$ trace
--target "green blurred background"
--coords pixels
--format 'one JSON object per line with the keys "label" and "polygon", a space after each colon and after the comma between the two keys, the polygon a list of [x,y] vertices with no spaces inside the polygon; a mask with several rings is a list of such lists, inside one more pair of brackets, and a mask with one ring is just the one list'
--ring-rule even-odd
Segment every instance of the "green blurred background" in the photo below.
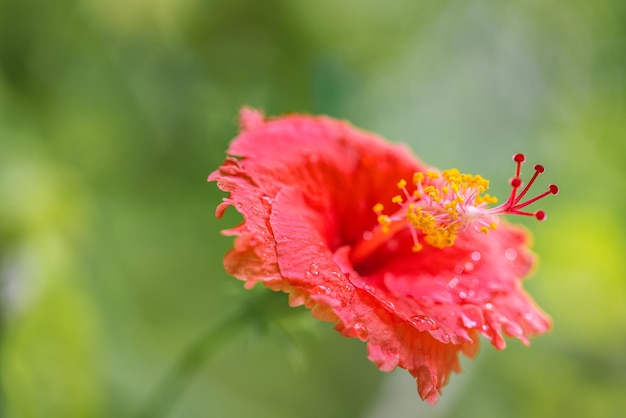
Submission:
{"label": "green blurred background", "polygon": [[[626,2],[622,0],[567,1],[277,0],[118,0],[52,1],[0,0],[0,417],[18,418],[163,416],[174,417],[617,417],[626,409],[626,306],[624,214],[626,207]],[[427,163],[442,168],[454,167],[490,178],[495,195],[506,196],[515,151],[548,168],[539,183],[558,182],[562,193],[541,203],[549,218],[545,223],[519,221],[531,227],[542,263],[526,286],[553,319],[555,329],[528,348],[513,340],[503,353],[485,344],[476,361],[464,361],[465,373],[454,376],[435,408],[420,402],[408,372],[380,373],[366,358],[365,344],[340,337],[330,325],[314,321],[305,309],[286,309],[286,296],[259,289],[248,291],[223,272],[221,258],[232,242],[218,232],[239,222],[235,212],[218,222],[212,214],[222,195],[205,177],[221,163],[229,140],[236,134],[237,111],[244,104],[260,107],[272,115],[293,111],[330,114],[408,145]],[[228,324],[231,331],[204,336],[244,306],[252,306],[249,317]],[[186,361],[179,377],[166,377],[180,360]]]}

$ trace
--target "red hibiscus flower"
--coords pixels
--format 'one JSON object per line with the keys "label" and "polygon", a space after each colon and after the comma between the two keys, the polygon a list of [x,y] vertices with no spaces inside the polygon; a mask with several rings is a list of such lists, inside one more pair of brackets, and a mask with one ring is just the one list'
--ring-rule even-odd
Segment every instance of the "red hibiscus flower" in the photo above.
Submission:
{"label": "red hibiscus flower", "polygon": [[235,236],[234,248],[225,255],[226,272],[246,282],[247,289],[260,282],[271,289],[288,293],[290,306],[306,305],[315,318],[336,323],[335,329],[345,336],[366,340],[369,359],[385,372],[398,367],[407,369],[416,379],[420,396],[433,405],[452,372],[460,372],[459,353],[472,357],[477,353],[481,333],[498,349],[506,347],[502,333],[528,344],[528,338],[548,331],[551,321],[522,288],[522,281],[535,262],[528,248],[528,232],[497,218],[502,214],[518,214],[546,218],[543,211],[525,212],[525,206],[558,189],[553,185],[543,194],[522,203],[522,199],[543,167],[535,165],[535,174],[522,190],[520,171],[524,156],[516,154],[517,171],[511,182],[512,194],[504,204],[490,208],[496,199],[484,193],[489,184],[484,178],[447,170],[428,169],[403,146],[393,145],[370,133],[363,132],[340,120],[294,114],[266,120],[260,112],[245,107],[240,114],[241,134],[231,143],[226,160],[208,179],[230,195],[215,210],[219,218],[231,204],[243,215],[243,223],[223,234]]}

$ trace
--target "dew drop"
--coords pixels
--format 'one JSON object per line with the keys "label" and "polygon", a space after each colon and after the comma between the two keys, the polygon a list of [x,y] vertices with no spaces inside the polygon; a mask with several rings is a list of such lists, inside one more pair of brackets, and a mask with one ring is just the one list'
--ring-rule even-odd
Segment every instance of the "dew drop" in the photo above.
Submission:
{"label": "dew drop", "polygon": [[363,340],[367,339],[367,331],[364,326],[360,323],[356,323],[352,327],[357,337]]}
{"label": "dew drop", "polygon": [[312,263],[309,268],[310,273],[314,276],[320,275],[319,274],[319,268],[317,264],[313,263]]}
{"label": "dew drop", "polygon": [[464,291],[460,291],[458,295],[460,299],[466,299],[467,295]]}
{"label": "dew drop", "polygon": [[411,320],[414,326],[416,326],[420,331],[433,330],[438,328],[438,327],[434,320],[428,316],[422,315],[411,316]]}
{"label": "dew drop", "polygon": [[368,284],[366,284],[361,288],[364,290],[369,293],[373,295],[375,292],[374,288]]}
{"label": "dew drop", "polygon": [[454,268],[455,273],[458,274],[462,274],[464,270],[464,269],[463,265],[459,264],[457,264]]}
{"label": "dew drop", "polygon": [[453,277],[448,283],[448,288],[451,289],[455,288],[458,284],[459,283],[459,279],[457,277]]}
{"label": "dew drop", "polygon": [[493,309],[493,307],[492,303],[486,303],[484,307],[486,308],[484,309],[491,310]]}
{"label": "dew drop", "polygon": [[517,257],[517,251],[513,248],[509,248],[505,250],[505,258],[510,261],[514,261]]}
{"label": "dew drop", "polygon": [[464,326],[468,328],[476,328],[478,324],[477,322],[466,315],[465,314],[461,314],[461,319],[462,321]]}
{"label": "dew drop", "polygon": [[364,231],[362,235],[363,240],[369,241],[370,240],[373,238],[373,233],[370,231]]}
{"label": "dew drop", "polygon": [[471,272],[474,268],[474,264],[471,262],[466,262],[464,266],[464,269],[469,272]]}
{"label": "dew drop", "polygon": [[334,290],[326,286],[318,286],[317,289],[318,294],[323,295],[330,296],[328,297],[335,298],[336,296],[336,294]]}
{"label": "dew drop", "polygon": [[396,309],[395,304],[393,302],[389,301],[383,301],[384,305],[388,307],[391,311],[395,311]]}
{"label": "dew drop", "polygon": [[468,295],[471,299],[472,298],[475,296],[475,290],[471,289],[468,291]]}
{"label": "dew drop", "polygon": [[481,253],[477,251],[475,251],[471,253],[471,259],[476,262],[480,260],[481,258]]}
{"label": "dew drop", "polygon": [[482,329],[482,330],[486,332],[489,331],[490,328],[489,325],[485,324],[481,327]]}
{"label": "dew drop", "polygon": [[534,315],[532,313],[528,312],[529,313],[524,314],[524,318],[528,321],[532,321],[534,319]]}
{"label": "dew drop", "polygon": [[264,195],[262,198],[263,202],[270,206],[273,204],[273,199],[271,197]]}

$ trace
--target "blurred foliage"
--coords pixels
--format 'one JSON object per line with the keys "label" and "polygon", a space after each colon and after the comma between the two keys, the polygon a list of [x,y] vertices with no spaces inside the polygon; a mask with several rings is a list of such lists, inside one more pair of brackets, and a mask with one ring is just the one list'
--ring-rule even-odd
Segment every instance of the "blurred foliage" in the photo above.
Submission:
{"label": "blurred foliage", "polygon": [[[178,417],[316,417],[401,416],[423,416],[540,417],[614,417],[626,410],[626,284],[625,279],[626,139],[626,7],[624,1],[456,1],[302,0],[192,0],[60,1],[2,0],[0,8],[0,417],[132,417],[148,402],[162,406],[155,415]],[[513,168],[508,156],[520,151],[548,167],[545,183],[558,182],[562,193],[544,204],[550,220],[541,224],[525,222],[533,230],[541,264],[527,287],[554,320],[554,331],[526,348],[513,341],[504,353],[486,347],[464,376],[454,376],[437,407],[423,407],[409,378],[410,396],[393,396],[389,389],[399,374],[384,375],[367,361],[364,343],[342,338],[329,324],[316,323],[304,309],[264,309],[258,321],[232,322],[234,335],[197,357],[176,385],[177,396],[170,401],[154,399],[163,380],[199,341],[210,341],[235,313],[261,299],[264,306],[286,306],[286,297],[260,289],[249,292],[222,271],[221,257],[231,243],[218,232],[239,222],[234,212],[218,223],[212,211],[223,195],[204,180],[220,164],[229,140],[235,135],[237,110],[245,104],[261,107],[269,114],[299,111],[330,114],[410,145],[429,164],[480,173],[491,180],[497,194],[504,195]]]}

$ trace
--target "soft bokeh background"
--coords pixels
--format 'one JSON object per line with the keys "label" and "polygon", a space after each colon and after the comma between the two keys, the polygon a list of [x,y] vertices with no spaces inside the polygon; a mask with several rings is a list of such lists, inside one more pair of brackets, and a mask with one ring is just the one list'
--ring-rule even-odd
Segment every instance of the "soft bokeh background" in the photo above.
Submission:
{"label": "soft bokeh background", "polygon": [[[617,417],[626,409],[626,220],[626,3],[621,0],[568,1],[276,0],[99,0],[69,1],[1,0],[0,9],[0,416],[5,417],[322,417]],[[542,203],[550,218],[544,223],[529,222],[542,263],[526,286],[554,320],[554,330],[527,348],[512,340],[504,353],[485,345],[476,361],[464,361],[465,373],[453,376],[439,404],[432,408],[421,402],[407,372],[381,373],[366,359],[365,344],[340,337],[329,324],[317,323],[304,309],[287,310],[285,296],[259,289],[249,292],[222,271],[221,258],[231,241],[218,233],[239,221],[233,212],[220,222],[212,214],[222,195],[205,177],[220,164],[229,140],[236,134],[236,114],[243,104],[258,106],[273,115],[291,111],[327,113],[411,146],[422,159],[435,167],[455,167],[490,178],[496,195],[505,196],[513,167],[510,156],[519,151],[548,168],[540,183],[558,182],[561,194]],[[244,306],[250,306],[249,315],[213,335],[208,333]],[[179,374],[166,378],[176,363],[182,362]]]}

